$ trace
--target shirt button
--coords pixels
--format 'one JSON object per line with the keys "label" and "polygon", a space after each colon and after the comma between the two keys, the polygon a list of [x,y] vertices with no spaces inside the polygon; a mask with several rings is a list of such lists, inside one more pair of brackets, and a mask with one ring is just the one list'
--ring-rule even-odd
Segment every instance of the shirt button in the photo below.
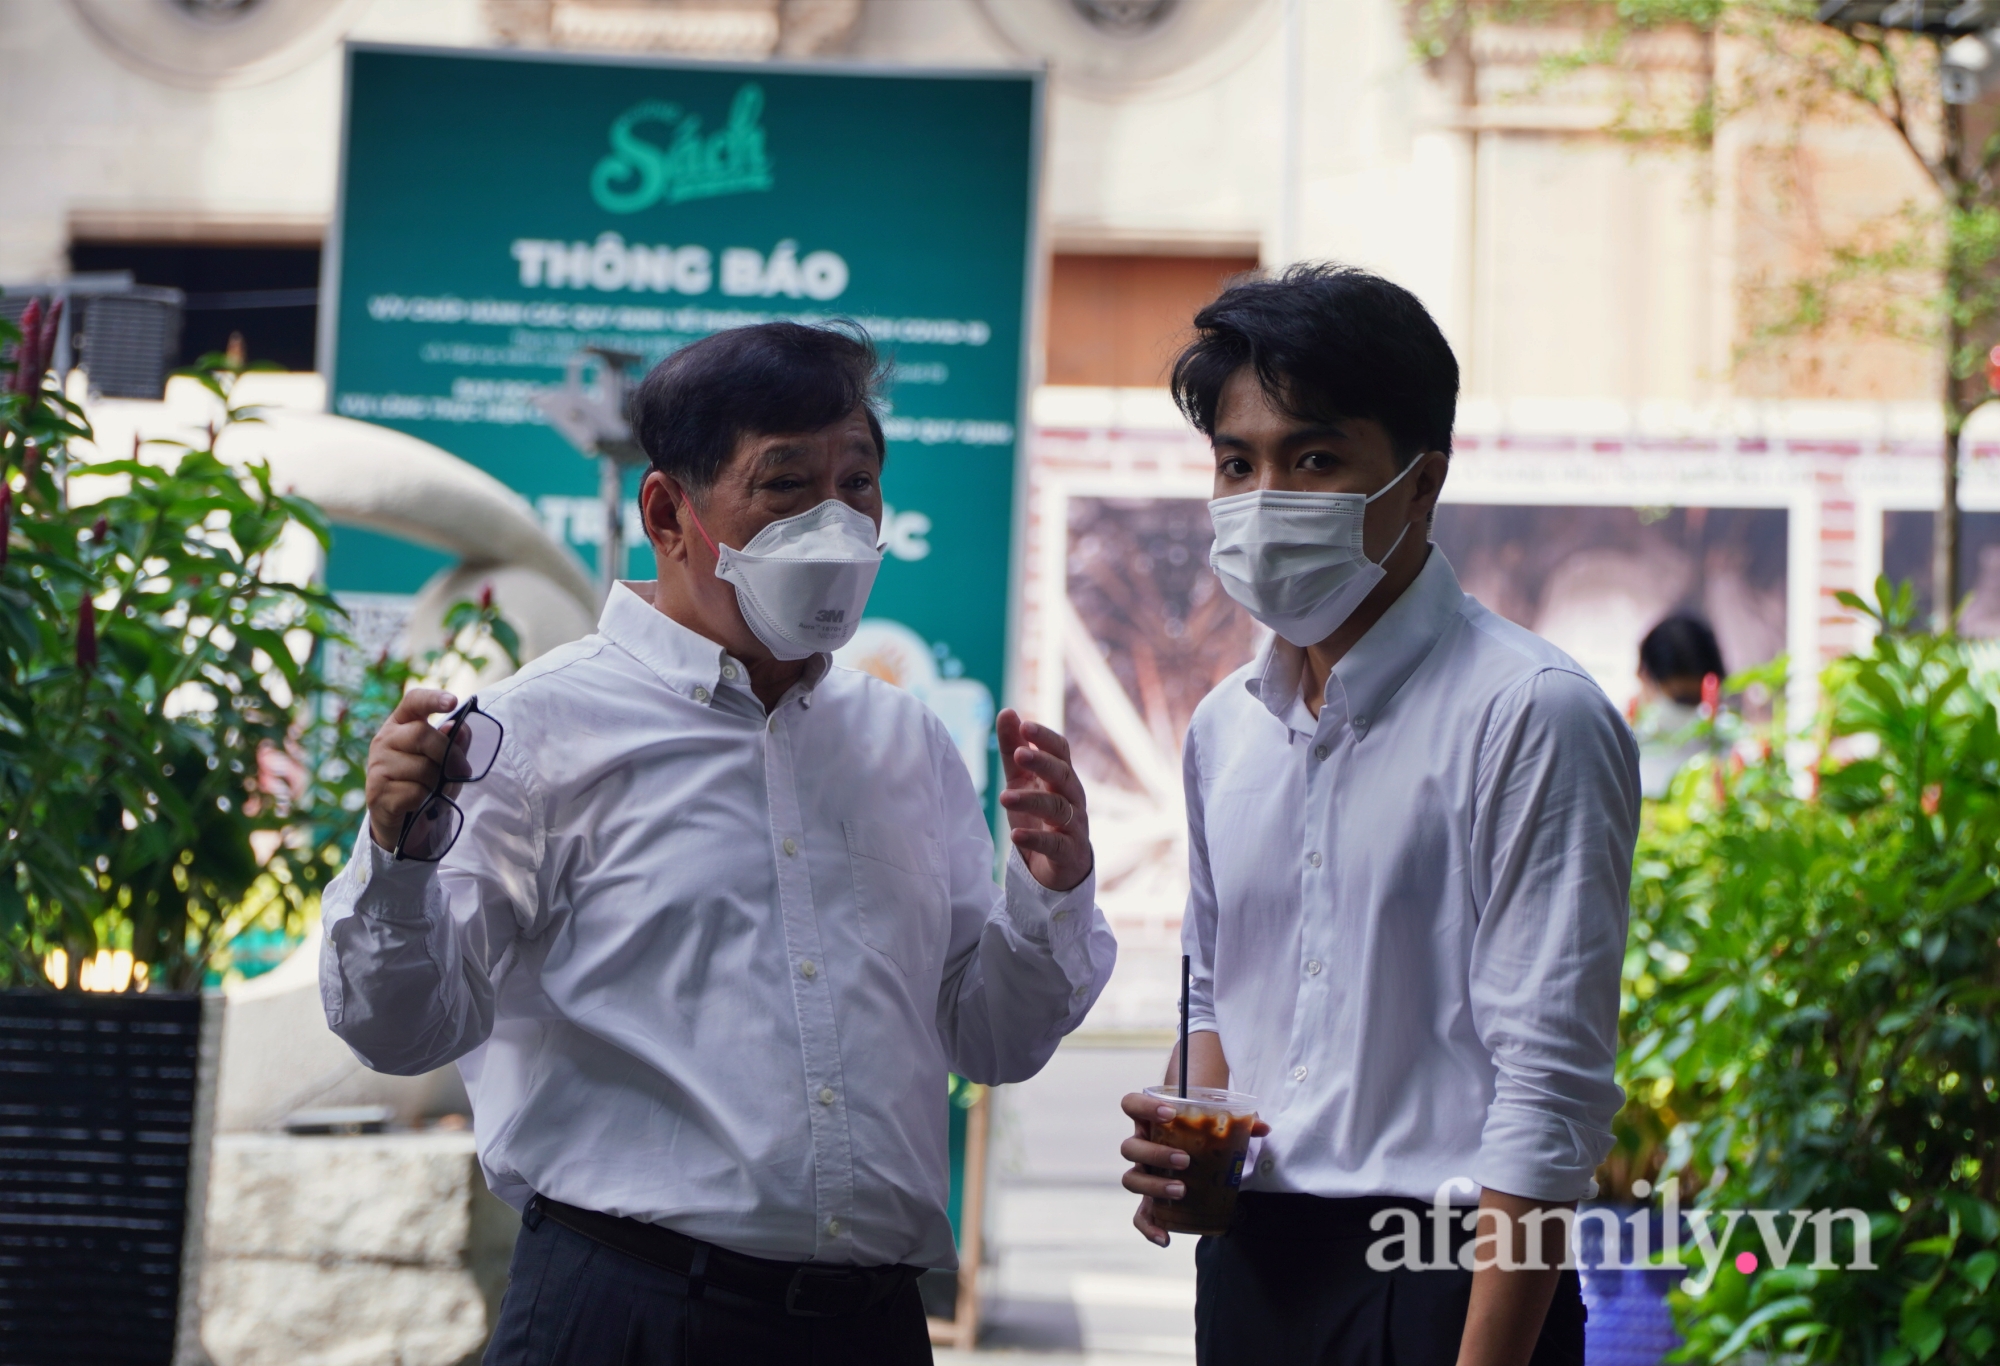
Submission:
{"label": "shirt button", "polygon": [[829,1219],[826,1226],[827,1232],[830,1236],[839,1237],[842,1231],[842,1225],[840,1220],[836,1219]]}
{"label": "shirt button", "polygon": [[803,977],[809,980],[815,978],[818,970],[816,964],[811,960],[804,960],[800,965],[799,971]]}
{"label": "shirt button", "polygon": [[1309,1073],[1307,1067],[1301,1065],[1294,1068],[1291,1074],[1293,1080],[1298,1081],[1304,1081]]}
{"label": "shirt button", "polygon": [[767,728],[772,731],[776,731],[778,724],[778,718],[775,714],[770,717]]}
{"label": "shirt button", "polygon": [[1066,909],[1055,912],[1052,917],[1053,922],[1059,924],[1064,922],[1069,918],[1070,912]]}
{"label": "shirt button", "polygon": [[796,856],[798,849],[797,841],[789,836],[783,840],[782,846],[784,853],[788,856]]}
{"label": "shirt button", "polygon": [[1369,719],[1364,716],[1358,716],[1353,719],[1352,725],[1356,732],[1361,733],[1365,733],[1369,727]]}
{"label": "shirt button", "polygon": [[1306,963],[1306,970],[1309,975],[1318,975],[1322,970],[1322,964],[1318,959],[1310,960]]}
{"label": "shirt button", "polygon": [[738,671],[733,664],[725,664],[721,670],[721,675],[724,680],[731,681],[735,681],[738,676]]}
{"label": "shirt button", "polygon": [[1307,853],[1307,861],[1311,867],[1317,868],[1322,865],[1322,857],[1317,851]]}
{"label": "shirt button", "polygon": [[1275,1165],[1274,1161],[1269,1158],[1264,1158],[1258,1164],[1258,1170],[1260,1174],[1267,1175],[1274,1171]]}
{"label": "shirt button", "polygon": [[1330,748],[1323,744],[1316,747],[1313,752],[1316,760],[1323,761],[1327,759],[1330,753]]}
{"label": "shirt button", "polygon": [[710,699],[710,694],[708,689],[698,685],[693,692],[694,699],[699,703],[707,703]]}
{"label": "shirt button", "polygon": [[835,1102],[836,1094],[831,1087],[823,1087],[818,1093],[818,1102],[824,1106],[831,1106]]}

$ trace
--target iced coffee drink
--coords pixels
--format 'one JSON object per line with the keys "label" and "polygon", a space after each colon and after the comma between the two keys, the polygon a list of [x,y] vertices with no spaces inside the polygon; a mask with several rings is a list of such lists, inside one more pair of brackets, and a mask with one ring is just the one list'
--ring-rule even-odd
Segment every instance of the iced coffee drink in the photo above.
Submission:
{"label": "iced coffee drink", "polygon": [[1180,1180],[1186,1188],[1185,1197],[1174,1201],[1154,1199],[1153,1222],[1169,1232],[1204,1234],[1225,1232],[1233,1216],[1251,1134],[1256,1121],[1256,1098],[1246,1095],[1209,1087],[1189,1087],[1185,1099],[1171,1086],[1147,1087],[1146,1096],[1178,1111],[1172,1120],[1152,1120],[1148,1137],[1153,1142],[1189,1153],[1189,1166],[1174,1170],[1153,1169],[1153,1174]]}

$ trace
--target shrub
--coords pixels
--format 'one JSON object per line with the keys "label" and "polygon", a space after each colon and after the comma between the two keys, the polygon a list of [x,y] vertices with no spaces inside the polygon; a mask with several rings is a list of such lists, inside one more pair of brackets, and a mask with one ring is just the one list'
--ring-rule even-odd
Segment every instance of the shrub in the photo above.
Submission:
{"label": "shrub", "polygon": [[[0,345],[15,343],[0,402],[0,880],[0,985],[40,984],[49,951],[63,950],[65,986],[100,948],[127,948],[157,986],[193,990],[236,933],[253,924],[292,930],[339,867],[358,827],[367,740],[416,670],[385,655],[343,688],[321,672],[327,643],[339,640],[340,608],[323,589],[279,577],[277,548],[291,527],[328,542],[327,522],[314,504],[273,487],[269,467],[231,468],[214,453],[220,432],[257,416],[230,401],[243,364],[211,355],[186,374],[210,389],[222,411],[201,445],[170,445],[165,459],[73,460],[69,443],[90,437],[83,413],[46,378],[55,320],[32,304],[19,329],[0,324]],[[487,602],[452,609],[453,650],[481,638],[515,653],[512,634]],[[80,505],[70,494],[84,482],[106,495]]]}
{"label": "shrub", "polygon": [[[1628,953],[1624,1075],[1631,1101],[1620,1125],[1626,1177],[1658,1169],[1711,1209],[1859,1208],[1871,1216],[1874,1270],[1737,1272],[1727,1265],[1706,1295],[1674,1294],[1686,1361],[1722,1361],[1743,1352],[1802,1361],[1884,1363],[1987,1361],[2000,1331],[1999,1095],[2000,1001],[2000,724],[1973,645],[1911,630],[1910,591],[1881,585],[1874,606],[1845,595],[1880,628],[1872,648],[1825,672],[1817,764],[1799,774],[1770,743],[1682,774],[1669,800],[1649,807],[1635,868],[1633,934]],[[1746,1218],[1728,1251],[1765,1251]],[[1846,1264],[1847,1221],[1836,1221],[1836,1261]]]}

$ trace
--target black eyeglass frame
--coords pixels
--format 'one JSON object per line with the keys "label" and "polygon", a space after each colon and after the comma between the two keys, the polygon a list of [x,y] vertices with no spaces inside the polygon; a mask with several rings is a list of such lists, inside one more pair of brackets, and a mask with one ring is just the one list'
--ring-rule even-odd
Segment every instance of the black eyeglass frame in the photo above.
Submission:
{"label": "black eyeglass frame", "polygon": [[[463,809],[444,791],[447,786],[478,782],[490,773],[506,734],[504,724],[491,714],[480,709],[474,695],[452,713],[444,733],[446,744],[446,762],[439,762],[439,775],[423,802],[406,816],[392,856],[395,861],[439,862],[450,851],[463,827]],[[455,778],[450,775],[447,767],[452,748],[470,716],[475,713],[489,721],[498,733],[492,756],[478,773]],[[405,853],[405,848],[421,816],[440,801],[459,815],[458,827],[440,850],[429,856]]]}

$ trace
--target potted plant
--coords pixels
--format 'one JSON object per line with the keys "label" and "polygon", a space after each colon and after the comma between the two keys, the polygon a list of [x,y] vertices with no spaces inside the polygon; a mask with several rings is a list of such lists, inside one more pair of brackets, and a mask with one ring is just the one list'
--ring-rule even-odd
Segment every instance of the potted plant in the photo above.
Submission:
{"label": "potted plant", "polygon": [[[357,826],[367,739],[408,682],[411,666],[384,656],[344,691],[320,674],[321,647],[337,633],[339,608],[321,588],[284,580],[275,554],[288,527],[329,538],[319,510],[273,486],[267,467],[232,468],[215,455],[218,435],[256,414],[231,402],[242,361],[213,355],[187,373],[217,400],[205,440],[79,464],[71,446],[90,437],[84,414],[47,374],[57,312],[31,303],[18,328],[0,322],[0,926],[0,1100],[17,1132],[0,1196],[0,1255],[15,1259],[0,1317],[0,1354],[12,1359],[170,1360],[190,1318],[193,1276],[182,1285],[183,1250],[198,1236],[205,1091],[212,1104],[218,1013],[199,993],[207,970],[246,926],[292,929],[339,867]],[[514,654],[512,635],[485,601],[452,609],[452,647],[487,640]]]}

